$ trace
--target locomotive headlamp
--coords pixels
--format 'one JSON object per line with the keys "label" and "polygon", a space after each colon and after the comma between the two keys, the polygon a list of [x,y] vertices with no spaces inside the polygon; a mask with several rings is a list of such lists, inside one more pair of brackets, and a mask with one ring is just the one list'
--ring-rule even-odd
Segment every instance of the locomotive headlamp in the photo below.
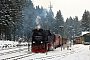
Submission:
{"label": "locomotive headlamp", "polygon": [[35,41],[32,42],[35,43]]}
{"label": "locomotive headlamp", "polygon": [[43,43],[42,40],[41,43]]}

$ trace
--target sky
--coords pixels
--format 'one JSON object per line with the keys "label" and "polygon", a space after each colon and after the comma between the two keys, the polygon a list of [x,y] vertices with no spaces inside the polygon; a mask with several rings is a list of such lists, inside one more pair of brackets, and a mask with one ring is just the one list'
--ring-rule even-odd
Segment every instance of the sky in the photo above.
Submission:
{"label": "sky", "polygon": [[90,0],[32,0],[32,1],[34,5],[35,6],[40,5],[38,6],[42,6],[46,9],[49,10],[49,6],[51,1],[51,5],[54,7],[52,9],[54,13],[54,16],[56,16],[57,11],[61,10],[62,16],[63,14],[64,19],[69,18],[71,16],[73,18],[76,16],[78,16],[78,19],[81,20],[83,14],[85,10],[86,10],[90,11]]}

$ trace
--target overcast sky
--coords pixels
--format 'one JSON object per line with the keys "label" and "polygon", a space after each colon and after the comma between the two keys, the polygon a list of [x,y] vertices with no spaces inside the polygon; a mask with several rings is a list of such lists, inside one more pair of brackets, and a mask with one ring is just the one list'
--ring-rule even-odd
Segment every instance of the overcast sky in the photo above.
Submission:
{"label": "overcast sky", "polygon": [[53,5],[52,11],[53,9],[54,15],[55,16],[58,10],[61,10],[62,16],[63,14],[64,19],[66,19],[66,18],[71,16],[72,17],[78,16],[79,20],[81,19],[83,14],[85,10],[85,9],[89,11],[90,11],[90,0],[36,0],[32,0],[33,4],[34,2],[34,6],[35,6],[39,5],[45,7],[43,8],[50,9],[48,8],[50,4],[50,1],[51,1],[52,6]]}

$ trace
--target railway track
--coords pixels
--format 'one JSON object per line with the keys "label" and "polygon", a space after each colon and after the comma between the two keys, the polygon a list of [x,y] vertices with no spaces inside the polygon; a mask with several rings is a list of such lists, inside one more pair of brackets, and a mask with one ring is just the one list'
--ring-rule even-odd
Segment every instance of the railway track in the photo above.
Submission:
{"label": "railway track", "polygon": [[11,47],[7,48],[1,48],[0,51],[5,50],[14,49],[18,47],[15,47],[9,48]]}
{"label": "railway track", "polygon": [[10,47],[6,48],[1,48],[0,51],[12,49],[19,48],[18,46],[14,47]]}
{"label": "railway track", "polygon": [[14,53],[26,50],[27,49],[29,48],[25,48],[23,49],[13,50],[11,51],[0,53],[0,57],[1,56]]}
{"label": "railway track", "polygon": [[54,60],[54,58],[62,59],[71,54],[79,53],[80,52],[84,50],[83,47],[84,46],[80,47],[76,47],[76,49],[72,50],[59,54],[52,55],[43,57],[32,59],[28,59],[31,60],[35,60],[39,59],[42,60],[53,59]]}
{"label": "railway track", "polygon": [[[44,60],[57,58],[61,59],[66,57],[68,55],[77,53],[83,51],[83,46],[81,47],[75,47],[76,49],[69,50],[66,52],[65,52],[58,54],[48,56],[37,58],[36,58],[33,60],[37,59]],[[0,60],[19,60],[20,58],[20,60],[24,58],[25,60],[26,57],[30,57],[31,56],[36,55],[36,53],[26,53],[22,54],[14,56],[8,57]],[[32,60],[34,59],[30,59],[28,60]]]}
{"label": "railway track", "polygon": [[0,53],[0,57],[1,56],[5,55],[3,56],[10,54],[12,54],[18,52],[22,52],[20,51],[25,52],[24,54],[20,53],[21,54],[13,56],[9,57],[0,59],[3,60],[16,60],[20,59],[34,55],[35,55],[35,53],[31,54],[33,53],[27,53],[27,51],[23,51],[28,49],[29,48],[25,48],[21,49],[21,48],[17,50],[14,50],[6,52]]}
{"label": "railway track", "polygon": [[31,54],[33,53],[26,53],[22,54],[10,57],[3,59],[0,60],[16,60],[24,58],[35,55],[35,53]]}

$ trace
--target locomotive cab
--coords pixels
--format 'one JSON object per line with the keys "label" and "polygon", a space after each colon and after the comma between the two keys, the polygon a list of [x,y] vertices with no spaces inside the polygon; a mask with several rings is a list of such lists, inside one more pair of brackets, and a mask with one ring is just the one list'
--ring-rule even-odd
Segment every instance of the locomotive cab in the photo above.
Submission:
{"label": "locomotive cab", "polygon": [[50,30],[45,30],[46,42],[46,46],[47,50],[53,50],[54,46],[53,48],[54,39],[54,35],[52,34],[51,34]]}

